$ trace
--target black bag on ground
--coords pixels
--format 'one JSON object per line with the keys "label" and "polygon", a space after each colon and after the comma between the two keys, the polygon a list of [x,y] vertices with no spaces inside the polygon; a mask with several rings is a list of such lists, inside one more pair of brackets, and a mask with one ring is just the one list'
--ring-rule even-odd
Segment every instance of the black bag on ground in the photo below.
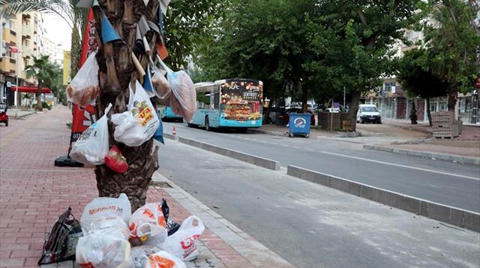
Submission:
{"label": "black bag on ground", "polygon": [[51,232],[47,233],[41,259],[38,261],[38,265],[60,262],[62,261],[75,260],[76,246],[80,237],[83,236],[81,227],[79,221],[75,219],[71,211],[70,206],[59,218],[53,227]]}
{"label": "black bag on ground", "polygon": [[162,200],[162,204],[161,206],[164,217],[167,225],[168,235],[169,236],[170,236],[176,232],[180,227],[180,224],[169,219],[169,208],[167,202],[163,197]]}

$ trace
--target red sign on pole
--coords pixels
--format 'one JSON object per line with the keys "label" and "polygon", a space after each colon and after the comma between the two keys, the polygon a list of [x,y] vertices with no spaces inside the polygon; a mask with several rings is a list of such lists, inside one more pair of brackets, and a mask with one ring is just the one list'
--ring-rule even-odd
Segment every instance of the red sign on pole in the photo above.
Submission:
{"label": "red sign on pole", "polygon": [[480,78],[477,78],[476,81],[476,88],[479,89],[480,89]]}

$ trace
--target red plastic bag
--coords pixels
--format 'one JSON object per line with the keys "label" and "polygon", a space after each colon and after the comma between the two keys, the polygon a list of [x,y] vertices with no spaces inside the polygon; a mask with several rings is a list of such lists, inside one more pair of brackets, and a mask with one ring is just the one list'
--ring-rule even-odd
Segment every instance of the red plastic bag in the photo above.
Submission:
{"label": "red plastic bag", "polygon": [[105,163],[108,168],[117,173],[125,173],[128,169],[128,165],[124,156],[122,155],[120,150],[114,145],[109,151],[106,157],[105,158]]}

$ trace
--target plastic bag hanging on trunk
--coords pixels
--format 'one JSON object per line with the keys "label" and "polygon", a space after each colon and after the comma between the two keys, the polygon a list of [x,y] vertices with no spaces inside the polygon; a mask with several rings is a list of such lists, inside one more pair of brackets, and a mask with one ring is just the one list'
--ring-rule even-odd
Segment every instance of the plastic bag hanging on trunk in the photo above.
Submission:
{"label": "plastic bag hanging on trunk", "polygon": [[196,93],[194,85],[191,79],[185,71],[180,71],[174,72],[164,64],[157,54],[157,58],[162,66],[167,72],[167,79],[169,83],[172,94],[169,99],[170,99],[169,103],[171,108],[174,113],[181,115],[184,117],[187,122],[190,122],[192,119],[196,109]]}
{"label": "plastic bag hanging on trunk", "polygon": [[111,120],[116,126],[114,134],[115,141],[126,144],[127,146],[134,147],[142,145],[145,142],[152,138],[159,126],[159,120],[156,111],[151,102],[147,94],[139,82],[136,80],[136,90],[134,95],[130,87],[130,98],[128,106],[128,111],[118,114],[113,114]]}
{"label": "plastic bag hanging on trunk", "polygon": [[96,122],[91,125],[88,129],[84,131],[80,137],[75,143],[70,154],[71,158],[81,163],[85,164],[100,165],[105,163],[105,157],[109,150],[108,118],[107,116],[112,106],[110,103],[109,105],[105,110],[104,115]]}
{"label": "plastic bag hanging on trunk", "polygon": [[67,88],[67,100],[72,102],[81,106],[85,106],[89,104],[95,105],[95,101],[100,92],[99,85],[98,75],[99,67],[95,57],[97,52],[93,52],[87,59],[81,68],[70,83]]}

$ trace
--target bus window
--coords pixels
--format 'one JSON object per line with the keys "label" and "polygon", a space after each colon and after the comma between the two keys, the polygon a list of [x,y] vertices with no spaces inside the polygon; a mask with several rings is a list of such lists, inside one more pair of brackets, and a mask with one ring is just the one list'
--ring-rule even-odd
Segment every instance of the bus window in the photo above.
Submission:
{"label": "bus window", "polygon": [[217,91],[214,95],[214,109],[219,109],[220,97],[220,93],[218,92]]}

